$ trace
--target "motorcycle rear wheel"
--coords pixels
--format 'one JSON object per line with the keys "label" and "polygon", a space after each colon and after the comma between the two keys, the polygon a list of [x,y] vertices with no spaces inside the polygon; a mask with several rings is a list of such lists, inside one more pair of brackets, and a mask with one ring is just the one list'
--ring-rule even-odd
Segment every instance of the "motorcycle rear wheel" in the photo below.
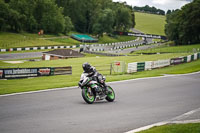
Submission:
{"label": "motorcycle rear wheel", "polygon": [[95,101],[96,96],[94,95],[92,91],[91,92],[93,95],[90,94],[88,90],[90,88],[83,88],[82,91],[82,96],[86,103],[91,104]]}
{"label": "motorcycle rear wheel", "polygon": [[108,85],[108,89],[113,93],[108,94],[106,98],[107,101],[109,102],[113,102],[115,99],[115,93],[113,89],[109,86]]}

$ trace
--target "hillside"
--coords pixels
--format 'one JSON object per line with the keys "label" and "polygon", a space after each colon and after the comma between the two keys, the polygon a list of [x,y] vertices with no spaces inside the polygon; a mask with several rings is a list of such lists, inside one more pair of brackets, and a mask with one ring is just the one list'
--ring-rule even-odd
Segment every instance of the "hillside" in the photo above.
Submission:
{"label": "hillside", "polygon": [[164,26],[166,22],[165,21],[166,17],[162,15],[149,14],[145,13],[135,12],[135,18],[136,24],[135,29],[142,31],[142,32],[152,34],[165,35],[164,30]]}

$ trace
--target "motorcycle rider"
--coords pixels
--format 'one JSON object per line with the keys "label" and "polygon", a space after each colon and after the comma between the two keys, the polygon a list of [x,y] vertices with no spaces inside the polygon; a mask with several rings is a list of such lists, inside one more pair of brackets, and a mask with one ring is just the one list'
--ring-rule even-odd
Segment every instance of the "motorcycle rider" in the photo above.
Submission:
{"label": "motorcycle rider", "polygon": [[88,62],[85,63],[84,64],[83,62],[82,67],[84,71],[84,73],[88,73],[88,77],[92,77],[93,79],[94,80],[103,85],[104,89],[105,87],[106,94],[113,93],[108,89],[107,84],[106,86],[104,79],[103,81],[103,76],[99,73],[97,71],[95,68],[96,67],[91,66]]}

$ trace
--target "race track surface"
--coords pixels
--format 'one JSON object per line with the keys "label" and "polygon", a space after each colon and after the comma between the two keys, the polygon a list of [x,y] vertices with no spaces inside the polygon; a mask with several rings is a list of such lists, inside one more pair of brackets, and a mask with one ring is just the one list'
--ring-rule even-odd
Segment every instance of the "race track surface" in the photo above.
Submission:
{"label": "race track surface", "polygon": [[109,83],[114,89],[116,94],[116,98],[115,102],[109,103],[105,101],[97,102],[91,105],[86,104],[81,97],[81,90],[77,88],[70,88],[62,90],[51,91],[17,95],[11,96],[0,97],[0,133],[120,133],[144,126],[162,121],[168,120],[192,110],[196,109],[200,107],[200,73],[197,74],[156,78],[133,80],[123,82]]}

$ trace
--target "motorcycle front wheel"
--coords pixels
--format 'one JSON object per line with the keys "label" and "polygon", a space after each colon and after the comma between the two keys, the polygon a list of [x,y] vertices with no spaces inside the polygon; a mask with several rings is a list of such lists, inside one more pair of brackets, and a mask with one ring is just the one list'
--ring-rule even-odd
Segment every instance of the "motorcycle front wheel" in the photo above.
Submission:
{"label": "motorcycle front wheel", "polygon": [[87,90],[92,88],[89,88],[85,87],[85,88],[82,89],[82,96],[86,103],[91,104],[94,102],[96,97],[91,90],[89,91]]}
{"label": "motorcycle front wheel", "polygon": [[113,89],[109,86],[108,85],[108,89],[113,93],[108,94],[106,98],[107,101],[109,102],[113,102],[115,99],[115,93]]}

